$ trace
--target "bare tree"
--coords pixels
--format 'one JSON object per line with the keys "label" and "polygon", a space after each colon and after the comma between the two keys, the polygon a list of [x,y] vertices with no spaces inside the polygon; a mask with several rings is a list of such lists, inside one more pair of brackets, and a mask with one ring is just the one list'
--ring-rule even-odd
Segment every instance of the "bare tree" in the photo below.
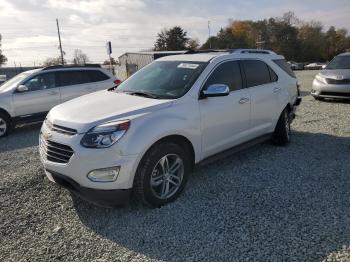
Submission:
{"label": "bare tree", "polygon": [[[3,63],[4,65],[7,61],[7,59],[5,55],[3,55],[1,49],[0,50],[0,67]],[[0,33],[0,35],[0,49],[1,47],[1,40],[2,38]]]}
{"label": "bare tree", "polygon": [[83,65],[89,62],[90,60],[86,54],[81,51],[83,50],[79,49],[75,49],[74,52],[73,62],[74,64]]}
{"label": "bare tree", "polygon": [[50,57],[52,58],[48,58],[43,62],[43,66],[45,67],[50,66],[61,65],[61,57]]}

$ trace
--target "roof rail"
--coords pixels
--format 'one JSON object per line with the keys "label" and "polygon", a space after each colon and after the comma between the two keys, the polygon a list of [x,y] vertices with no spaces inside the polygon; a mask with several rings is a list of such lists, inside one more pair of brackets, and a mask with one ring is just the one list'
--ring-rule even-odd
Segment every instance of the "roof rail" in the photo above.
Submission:
{"label": "roof rail", "polygon": [[89,64],[79,65],[73,64],[71,65],[57,65],[45,67],[44,66],[43,71],[46,70],[56,69],[63,68],[73,68],[90,67],[94,68],[98,67],[101,68],[101,65],[99,64]]}
{"label": "roof rail", "polygon": [[186,54],[197,54],[204,53],[219,52],[227,52],[231,50],[227,50],[213,49],[206,49],[204,50],[190,50],[185,53]]}
{"label": "roof rail", "polygon": [[270,50],[258,49],[234,49],[230,50],[230,53],[239,53],[244,54],[242,53],[258,54],[273,54],[275,55],[276,53]]}

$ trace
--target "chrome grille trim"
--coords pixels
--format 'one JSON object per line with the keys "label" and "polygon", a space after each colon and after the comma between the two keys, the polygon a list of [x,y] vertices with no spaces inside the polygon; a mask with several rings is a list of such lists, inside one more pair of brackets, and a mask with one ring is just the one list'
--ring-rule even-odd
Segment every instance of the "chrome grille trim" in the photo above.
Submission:
{"label": "chrome grille trim", "polygon": [[57,163],[68,163],[74,153],[74,152],[69,146],[65,145],[55,142],[49,140],[45,140],[45,139],[41,134],[40,139],[40,143],[39,150],[42,157],[46,160]]}
{"label": "chrome grille trim", "polygon": [[45,123],[48,129],[55,132],[71,136],[76,135],[78,133],[76,129],[74,129],[58,125],[54,124],[47,120],[45,120]]}

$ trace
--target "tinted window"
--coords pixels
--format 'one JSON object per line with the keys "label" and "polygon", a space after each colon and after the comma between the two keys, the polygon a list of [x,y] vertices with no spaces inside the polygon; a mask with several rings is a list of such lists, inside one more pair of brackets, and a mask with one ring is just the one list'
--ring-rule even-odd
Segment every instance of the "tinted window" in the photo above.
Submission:
{"label": "tinted window", "polygon": [[109,77],[100,71],[94,70],[88,70],[90,71],[86,71],[86,72],[89,76],[90,81],[93,82],[103,81],[109,79]]}
{"label": "tinted window", "polygon": [[280,60],[273,60],[274,64],[275,63],[284,71],[289,75],[294,78],[296,78],[296,77],[289,64],[283,59],[278,59]]}
{"label": "tinted window", "polygon": [[338,56],[334,57],[334,58],[326,67],[326,69],[350,69],[350,55],[345,55],[347,56]]}
{"label": "tinted window", "polygon": [[60,71],[62,72],[57,72],[56,75],[57,76],[56,83],[57,86],[65,86],[82,84],[91,82],[88,75],[83,71]]}
{"label": "tinted window", "polygon": [[29,91],[33,91],[42,90],[53,88],[55,87],[55,81],[54,74],[52,73],[47,73],[43,74],[40,74],[33,77],[26,81],[24,84],[29,90]]}
{"label": "tinted window", "polygon": [[271,82],[270,79],[270,73],[268,67],[264,62],[257,60],[247,60],[242,62],[244,67],[245,73],[246,75],[247,87],[249,87],[261,85]]}
{"label": "tinted window", "polygon": [[228,85],[231,91],[242,89],[242,81],[239,64],[238,61],[229,61],[231,62],[226,62],[218,66],[210,76],[206,82],[204,88],[204,90],[208,88],[209,85],[216,84],[223,84]]}
{"label": "tinted window", "polygon": [[278,81],[278,77],[276,73],[267,65],[268,68],[270,73],[270,78],[271,82],[275,82]]}

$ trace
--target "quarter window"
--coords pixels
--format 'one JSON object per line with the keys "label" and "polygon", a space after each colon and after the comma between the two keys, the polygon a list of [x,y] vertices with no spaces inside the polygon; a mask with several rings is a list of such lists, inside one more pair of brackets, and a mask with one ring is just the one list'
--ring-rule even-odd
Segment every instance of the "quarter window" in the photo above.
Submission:
{"label": "quarter window", "polygon": [[103,81],[109,79],[109,77],[100,71],[94,70],[88,70],[90,71],[86,71],[86,72],[89,76],[90,81],[93,82]]}
{"label": "quarter window", "polygon": [[207,80],[204,86],[204,90],[206,90],[210,85],[215,84],[224,84],[230,87],[230,91],[233,91],[241,89],[242,89],[242,79],[240,71],[240,67],[238,61],[228,61],[230,62],[225,62],[218,66],[210,76]]}
{"label": "quarter window", "polygon": [[26,81],[24,84],[29,90],[27,91],[35,91],[48,89],[53,88],[55,88],[55,81],[54,74],[52,73],[47,73],[43,74],[40,74],[33,77]]}
{"label": "quarter window", "polygon": [[243,63],[245,74],[246,75],[247,87],[251,87],[266,84],[270,82],[272,82],[270,78],[270,72],[269,68],[264,62],[257,60],[244,60]]}

